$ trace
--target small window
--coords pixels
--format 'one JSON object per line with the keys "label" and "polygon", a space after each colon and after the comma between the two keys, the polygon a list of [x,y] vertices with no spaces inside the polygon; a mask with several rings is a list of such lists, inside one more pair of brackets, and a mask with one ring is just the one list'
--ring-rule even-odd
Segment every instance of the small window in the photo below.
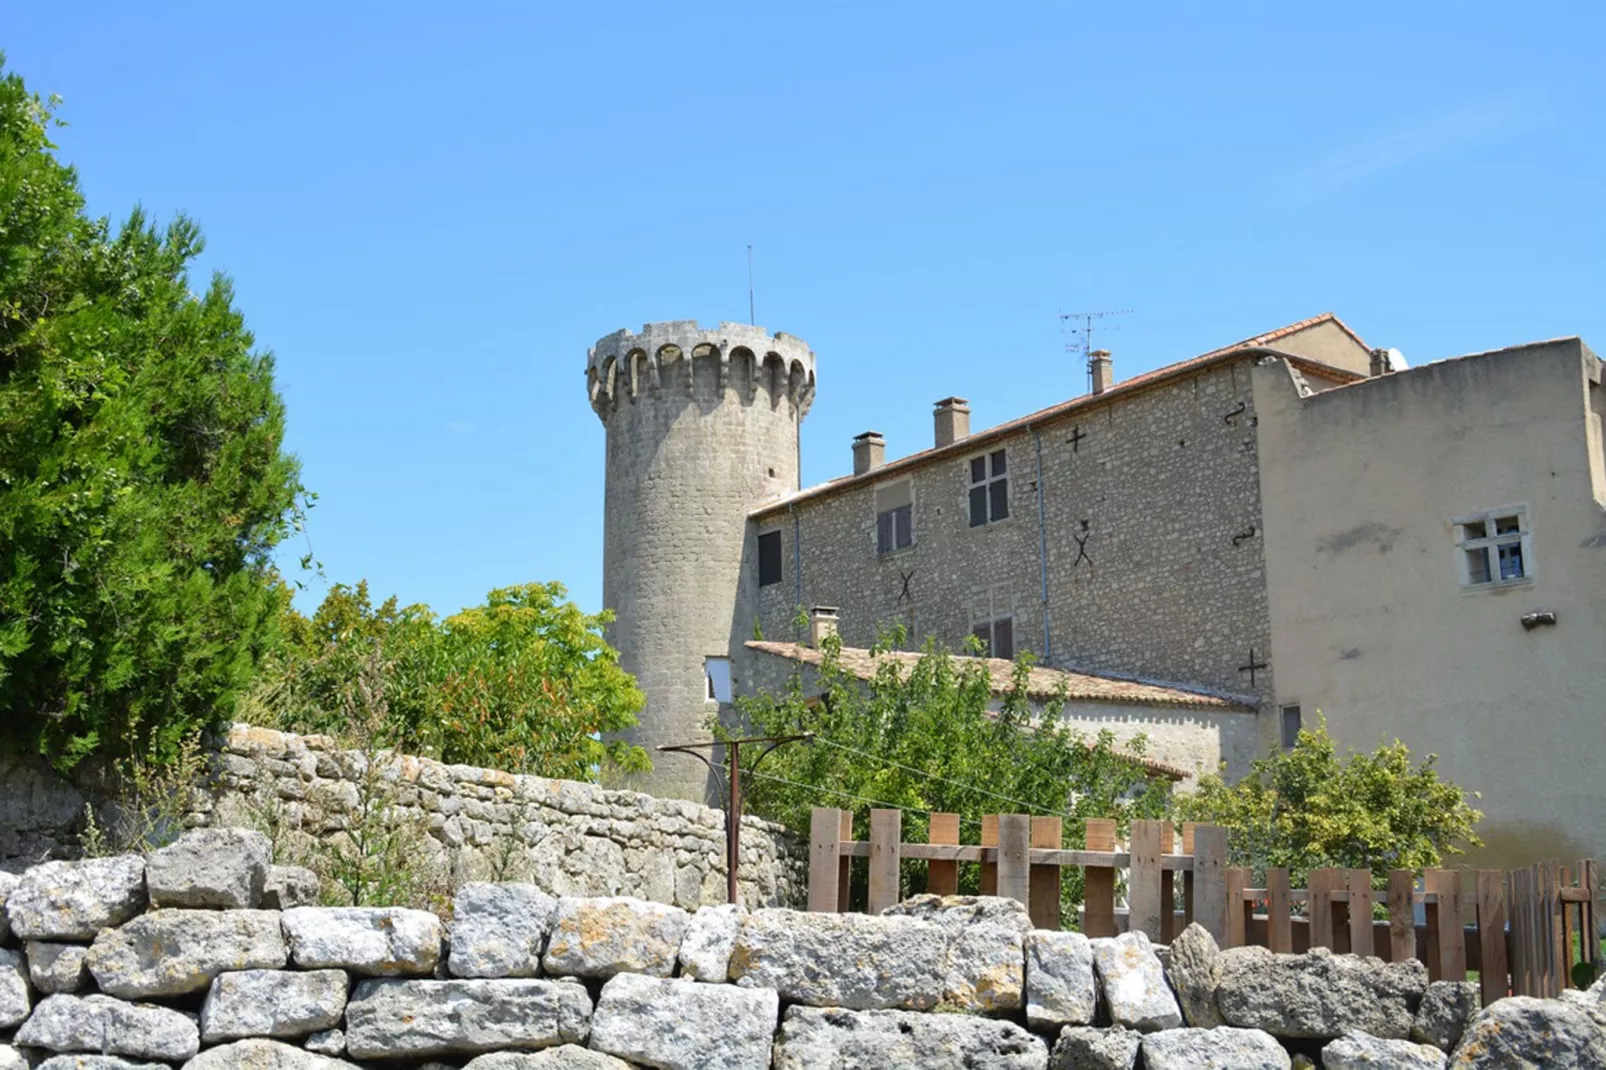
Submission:
{"label": "small window", "polygon": [[1529,580],[1532,575],[1530,538],[1525,511],[1520,506],[1459,518],[1454,521],[1462,558],[1462,583],[1468,587],[1495,586]]}
{"label": "small window", "polygon": [[1003,617],[973,627],[972,632],[981,642],[983,647],[983,656],[1013,660],[1015,653],[1013,639],[1013,617]]}
{"label": "small window", "polygon": [[969,519],[970,527],[980,526],[1006,519],[1009,514],[1009,505],[1006,450],[999,450],[974,458],[970,462]]}
{"label": "small window", "polygon": [[1282,706],[1280,711],[1281,715],[1281,744],[1284,749],[1291,749],[1296,746],[1299,734],[1302,728],[1302,715],[1301,708],[1298,704]]}
{"label": "small window", "polygon": [[763,533],[758,536],[758,562],[760,587],[779,583],[782,579],[782,553],[781,532],[777,530]]}
{"label": "small window", "polygon": [[910,481],[902,480],[876,489],[875,496],[876,512],[876,541],[878,554],[886,554],[911,547],[914,541],[913,534],[912,490]]}
{"label": "small window", "polygon": [[994,585],[973,592],[971,599],[971,633],[981,642],[984,656],[1013,660],[1016,654],[1013,631],[1014,619],[1012,599],[1007,585]]}
{"label": "small window", "polygon": [[722,656],[707,656],[705,662],[706,696],[708,700],[723,703],[732,702],[732,681],[731,658]]}

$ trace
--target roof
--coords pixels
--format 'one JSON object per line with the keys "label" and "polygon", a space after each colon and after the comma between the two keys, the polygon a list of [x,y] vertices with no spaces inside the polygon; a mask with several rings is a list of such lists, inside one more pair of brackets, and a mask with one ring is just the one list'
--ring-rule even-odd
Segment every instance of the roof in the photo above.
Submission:
{"label": "roof", "polygon": [[[1116,677],[1035,666],[1029,670],[1026,689],[1028,697],[1044,701],[1063,693],[1070,700],[1217,710],[1233,712],[1255,712],[1255,707],[1239,700],[1195,690]],[[911,669],[925,654],[912,651],[879,651],[843,646],[840,651],[840,667],[858,678],[868,680],[874,676],[882,659],[889,659]],[[745,643],[749,649],[818,666],[825,656],[820,649],[800,643],[756,640]],[[984,667],[990,672],[995,693],[1007,692],[1016,664],[1006,659],[947,655],[956,662]]]}
{"label": "roof", "polygon": [[[1256,350],[1272,348],[1277,341],[1322,324],[1332,323],[1365,348],[1366,343],[1333,313],[1327,312],[1122,381],[1100,393],[1083,395],[967,436],[945,446],[929,448],[889,462],[864,474],[843,476],[763,503],[750,510],[749,516],[756,517],[865,482],[883,479],[888,473],[915,466],[949,455],[966,453],[987,442],[1085,410],[1124,399],[1159,384],[1194,374],[1225,361],[1242,358]],[[1367,377],[1295,354],[1281,353],[1277,355],[1303,372],[1344,384]]]}

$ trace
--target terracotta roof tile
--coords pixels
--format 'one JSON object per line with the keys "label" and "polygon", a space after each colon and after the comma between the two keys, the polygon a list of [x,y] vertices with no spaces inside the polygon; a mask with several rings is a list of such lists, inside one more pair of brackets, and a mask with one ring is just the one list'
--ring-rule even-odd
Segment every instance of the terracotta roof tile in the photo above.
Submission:
{"label": "terracotta roof tile", "polygon": [[[863,482],[882,479],[889,473],[924,463],[944,455],[968,452],[982,443],[1088,408],[1117,400],[1169,379],[1190,374],[1219,361],[1229,359],[1248,350],[1271,347],[1274,342],[1311,327],[1331,322],[1364,347],[1365,342],[1333,313],[1327,312],[1116,383],[1100,394],[1082,395],[972,434],[949,445],[930,448],[897,459],[861,475],[847,475],[756,505],[748,514],[756,517]],[[1301,371],[1343,384],[1366,377],[1294,354],[1280,354]]]}

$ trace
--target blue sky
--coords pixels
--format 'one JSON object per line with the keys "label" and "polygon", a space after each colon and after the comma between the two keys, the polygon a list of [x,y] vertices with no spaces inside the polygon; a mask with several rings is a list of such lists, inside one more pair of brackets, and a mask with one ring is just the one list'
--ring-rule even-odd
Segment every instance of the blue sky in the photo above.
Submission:
{"label": "blue sky", "polygon": [[1329,309],[1373,344],[1399,347],[1412,363],[1544,337],[1579,334],[1606,352],[1606,122],[1598,53],[1606,15],[1601,4],[1498,5],[989,5],[75,4],[12,1],[0,19],[0,49],[35,90],[64,97],[61,155],[79,168],[92,211],[120,218],[136,201],[161,218],[186,211],[209,236],[203,269],[228,271],[258,343],[274,352],[306,483],[320,495],[309,536],[330,582],[368,578],[374,591],[452,611],[499,585],[559,578],[588,609],[600,602],[603,433],[583,394],[585,349],[604,333],[658,319],[746,320],[745,246],[755,246],[758,323],[805,337],[818,354],[820,392],[803,430],[805,484],[842,473],[853,434],[874,427],[898,456],[929,444],[931,401],[959,393],[984,427],[1081,392],[1086,378],[1057,319],[1061,311],[1133,309],[1105,336],[1121,378]]}

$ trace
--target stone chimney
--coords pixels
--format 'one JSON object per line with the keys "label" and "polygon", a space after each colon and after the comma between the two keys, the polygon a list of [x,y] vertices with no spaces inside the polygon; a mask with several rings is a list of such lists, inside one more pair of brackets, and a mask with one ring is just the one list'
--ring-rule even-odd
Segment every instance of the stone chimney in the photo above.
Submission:
{"label": "stone chimney", "polygon": [[1110,351],[1100,349],[1090,352],[1088,365],[1092,394],[1101,394],[1113,385],[1113,366]]}
{"label": "stone chimney", "polygon": [[839,626],[838,610],[834,607],[815,606],[810,611],[810,645],[816,649],[820,648],[827,637],[838,634]]}
{"label": "stone chimney", "polygon": [[882,467],[885,462],[885,440],[879,432],[867,431],[853,438],[852,452],[853,458],[853,475],[858,476]]}
{"label": "stone chimney", "polygon": [[1373,378],[1393,371],[1390,351],[1385,348],[1376,348],[1371,350],[1369,375]]}
{"label": "stone chimney", "polygon": [[934,422],[935,426],[935,447],[940,448],[967,437],[970,432],[970,412],[967,400],[959,397],[949,397],[935,402]]}

